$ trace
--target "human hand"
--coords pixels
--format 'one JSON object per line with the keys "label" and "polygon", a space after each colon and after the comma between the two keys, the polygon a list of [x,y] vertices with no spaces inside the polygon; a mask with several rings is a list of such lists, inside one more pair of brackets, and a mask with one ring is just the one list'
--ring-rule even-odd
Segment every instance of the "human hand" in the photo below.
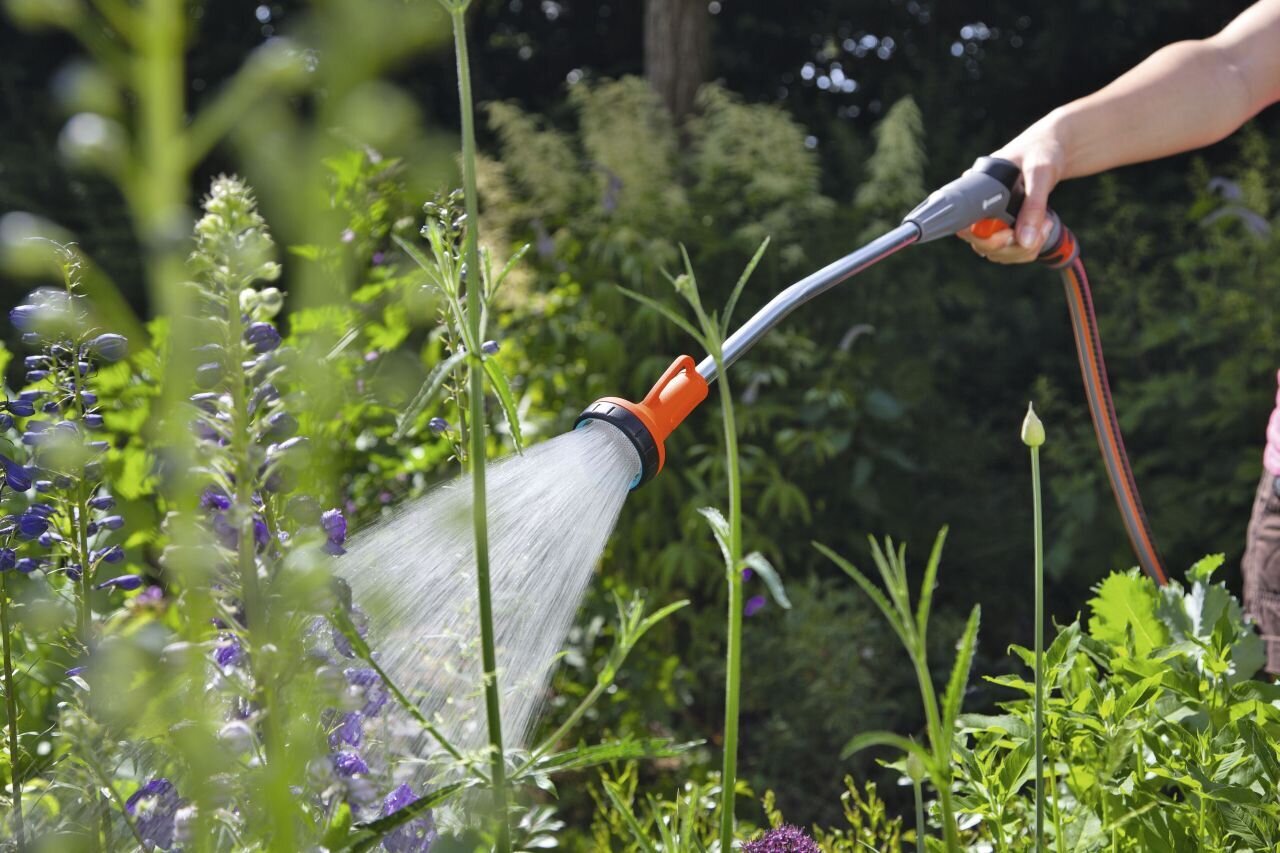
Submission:
{"label": "human hand", "polygon": [[1036,260],[1053,228],[1053,222],[1047,215],[1049,195],[1064,172],[1065,154],[1062,144],[1051,132],[1033,127],[991,156],[1013,161],[1021,170],[1025,197],[1014,227],[1001,230],[988,237],[979,237],[969,228],[956,235],[969,244],[977,254],[991,261],[1007,264],[1024,263]]}

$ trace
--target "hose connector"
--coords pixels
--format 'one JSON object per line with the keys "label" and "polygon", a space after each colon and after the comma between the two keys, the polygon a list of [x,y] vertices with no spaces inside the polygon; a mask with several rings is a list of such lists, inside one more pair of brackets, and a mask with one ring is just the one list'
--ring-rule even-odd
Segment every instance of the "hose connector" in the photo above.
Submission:
{"label": "hose connector", "polygon": [[620,429],[628,438],[639,454],[642,469],[630,488],[636,488],[652,479],[662,468],[665,462],[665,440],[708,395],[708,383],[696,370],[696,364],[690,355],[682,355],[673,362],[641,401],[637,403],[616,397],[605,397],[591,404],[578,417],[577,426],[589,420],[602,420]]}

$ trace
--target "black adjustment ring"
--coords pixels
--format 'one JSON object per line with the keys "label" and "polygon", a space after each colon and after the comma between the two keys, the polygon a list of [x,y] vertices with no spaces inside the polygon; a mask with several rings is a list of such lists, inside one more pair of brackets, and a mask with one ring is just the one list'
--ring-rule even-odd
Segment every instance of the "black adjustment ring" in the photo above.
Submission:
{"label": "black adjustment ring", "polygon": [[605,400],[597,400],[582,412],[575,423],[575,429],[588,420],[599,420],[608,423],[621,431],[627,438],[638,453],[641,464],[641,472],[629,488],[633,490],[648,482],[656,475],[660,466],[660,459],[658,445],[650,432],[637,416],[622,406]]}

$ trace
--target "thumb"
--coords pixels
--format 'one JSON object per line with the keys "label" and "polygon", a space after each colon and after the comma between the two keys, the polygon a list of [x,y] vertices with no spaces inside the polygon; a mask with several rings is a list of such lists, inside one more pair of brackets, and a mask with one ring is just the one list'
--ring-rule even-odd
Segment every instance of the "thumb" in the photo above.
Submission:
{"label": "thumb", "polygon": [[1055,184],[1052,167],[1046,163],[1028,163],[1023,172],[1025,197],[1016,224],[1017,243],[1024,248],[1037,248],[1042,238],[1041,230],[1046,216],[1049,194]]}

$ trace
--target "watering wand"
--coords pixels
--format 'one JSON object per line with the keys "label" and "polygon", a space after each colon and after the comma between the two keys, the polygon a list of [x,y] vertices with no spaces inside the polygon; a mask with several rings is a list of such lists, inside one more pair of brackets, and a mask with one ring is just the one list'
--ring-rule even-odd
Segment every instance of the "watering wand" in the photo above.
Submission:
{"label": "watering wand", "polygon": [[[1019,166],[1007,160],[983,156],[960,177],[933,192],[894,229],[781,291],[724,342],[721,361],[726,369],[800,305],[906,247],[946,237],[971,226],[978,236],[987,237],[1014,224],[1024,198]],[[1161,585],[1167,579],[1136,487],[1112,401],[1088,279],[1075,237],[1052,210],[1045,214],[1053,226],[1038,261],[1061,272],[1087,400],[1103,460],[1130,542],[1142,568]],[[656,476],[665,463],[665,439],[706,397],[719,368],[710,355],[698,362],[684,354],[674,361],[640,402],[609,396],[590,404],[577,421],[602,420],[621,430],[638,452],[642,467],[631,487],[636,488]]]}

